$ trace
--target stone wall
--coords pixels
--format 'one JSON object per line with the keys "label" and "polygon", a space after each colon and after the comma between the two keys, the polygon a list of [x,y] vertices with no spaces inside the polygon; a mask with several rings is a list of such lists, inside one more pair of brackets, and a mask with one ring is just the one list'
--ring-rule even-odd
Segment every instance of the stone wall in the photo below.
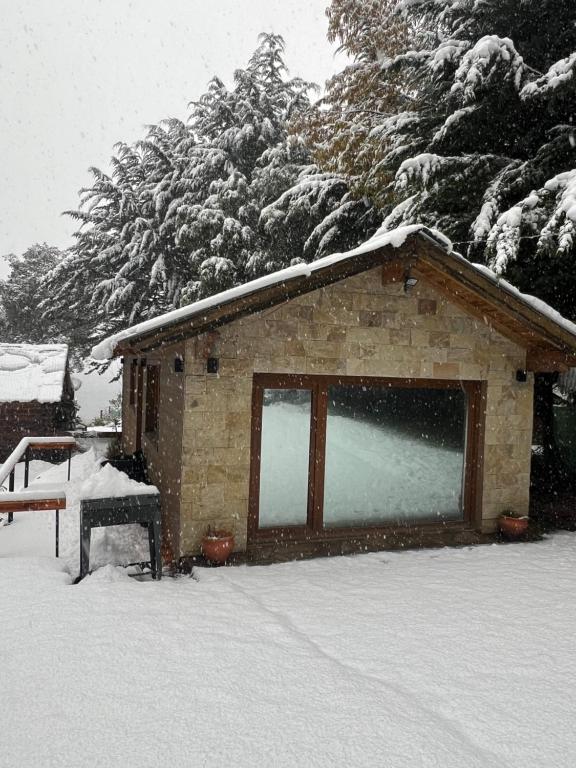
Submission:
{"label": "stone wall", "polygon": [[[160,489],[162,504],[163,528],[163,543],[166,557],[177,556],[180,548],[180,488],[182,473],[182,441],[184,406],[184,373],[175,370],[175,358],[184,356],[184,345],[175,343],[146,353],[145,364],[160,365],[159,412],[159,421],[157,433],[146,433],[146,367],[143,365],[142,386],[142,424],[141,445],[146,457],[150,479]],[[123,449],[130,454],[135,451],[137,444],[137,396],[130,405],[130,369],[132,358],[126,357],[124,362],[123,383]]]}
{"label": "stone wall", "polygon": [[[409,296],[400,283],[384,283],[379,268],[305,295],[278,307],[225,325],[218,332],[186,341],[185,414],[183,423],[180,555],[194,554],[209,523],[234,529],[239,550],[246,546],[250,458],[252,375],[257,372],[479,380],[487,381],[486,423],[484,457],[482,527],[485,532],[493,531],[498,514],[510,506],[520,512],[528,512],[533,382],[531,375],[526,383],[516,383],[515,371],[525,367],[525,350],[501,336],[482,321],[472,318],[421,281]],[[206,357],[219,358],[219,374],[206,374]]]}

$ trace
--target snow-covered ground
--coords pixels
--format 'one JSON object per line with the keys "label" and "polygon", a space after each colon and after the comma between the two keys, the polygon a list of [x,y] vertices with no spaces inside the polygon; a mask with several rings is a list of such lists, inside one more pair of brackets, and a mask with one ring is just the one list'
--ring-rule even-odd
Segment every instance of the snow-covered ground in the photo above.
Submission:
{"label": "snow-covered ground", "polygon": [[[20,513],[12,526],[0,527],[0,624],[4,648],[0,666],[0,768],[83,768],[168,765],[349,767],[422,768],[567,768],[576,764],[576,740],[573,721],[576,708],[576,534],[558,534],[540,543],[363,555],[259,567],[196,569],[192,577],[165,578],[160,582],[134,580],[113,563],[147,559],[147,539],[142,528],[127,526],[93,532],[92,566],[105,564],[76,587],[72,583],[78,567],[78,498],[122,490],[134,492],[111,467],[100,468],[98,456],[92,451],[73,458],[72,481],[66,487],[69,506],[62,514],[62,559],[53,558],[53,513]],[[67,465],[32,464],[33,487],[65,484]]]}
{"label": "snow-covered ground", "polygon": [[2,712],[0,766],[79,768],[173,765],[224,766],[382,766],[386,768],[568,768],[576,764],[574,713],[576,709],[576,534],[559,534],[541,543],[364,555],[269,566],[198,569],[193,576],[145,583],[130,579],[122,569],[106,566],[77,586],[54,558],[0,557],[0,623],[4,645],[0,668]]}

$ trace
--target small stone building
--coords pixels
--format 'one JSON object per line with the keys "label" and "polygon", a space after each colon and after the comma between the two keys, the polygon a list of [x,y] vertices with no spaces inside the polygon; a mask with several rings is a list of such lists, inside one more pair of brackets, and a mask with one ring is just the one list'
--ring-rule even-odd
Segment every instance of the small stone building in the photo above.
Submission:
{"label": "small stone building", "polygon": [[0,343],[0,463],[5,460],[24,436],[50,436],[61,435],[73,428],[76,409],[74,401],[74,391],[68,367],[68,347],[62,344],[16,344]]}
{"label": "small stone building", "polygon": [[376,238],[348,253],[331,256],[308,265],[297,265],[127,329],[94,348],[94,357],[124,356],[123,435],[125,451],[144,451],[153,481],[161,489],[165,538],[176,559],[194,556],[209,525],[233,530],[237,549],[254,561],[420,544],[472,542],[494,531],[499,514],[508,509],[527,514],[529,500],[534,372],[565,370],[576,364],[576,327],[538,300],[523,295],[488,270],[468,263],[439,234],[415,225]]}

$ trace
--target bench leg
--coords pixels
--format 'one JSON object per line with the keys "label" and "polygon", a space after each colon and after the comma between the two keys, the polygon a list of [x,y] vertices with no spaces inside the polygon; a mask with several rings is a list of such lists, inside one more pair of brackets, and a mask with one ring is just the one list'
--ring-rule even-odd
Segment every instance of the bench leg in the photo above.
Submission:
{"label": "bench leg", "polygon": [[161,579],[162,573],[161,547],[160,534],[160,522],[155,521],[148,524],[148,529],[150,553],[150,558],[152,575],[154,579]]}
{"label": "bench leg", "polygon": [[91,537],[91,527],[86,525],[81,525],[80,546],[80,571],[79,578],[80,580],[88,574],[89,570],[90,545]]}

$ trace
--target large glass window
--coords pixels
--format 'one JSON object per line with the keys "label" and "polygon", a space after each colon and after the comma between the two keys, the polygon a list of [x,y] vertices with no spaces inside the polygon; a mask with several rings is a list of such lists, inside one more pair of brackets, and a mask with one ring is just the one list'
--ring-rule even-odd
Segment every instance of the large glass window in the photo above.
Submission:
{"label": "large glass window", "polygon": [[[251,531],[279,528],[303,530],[307,536],[331,536],[344,529],[459,522],[473,519],[477,512],[475,493],[477,455],[482,419],[480,415],[481,389],[480,382],[463,382],[386,379],[360,379],[348,377],[273,375],[260,374],[255,377],[255,409],[251,495]],[[289,536],[301,535],[295,530]]]}
{"label": "large glass window", "polygon": [[259,526],[267,527],[305,525],[307,521],[309,486],[309,466],[312,398],[310,390],[298,389],[265,389],[263,393],[262,411],[260,459],[259,514]]}
{"label": "large glass window", "polygon": [[466,397],[463,391],[454,389],[373,387],[344,385],[328,387],[323,517],[324,527],[400,524],[428,521],[462,520],[463,516],[462,493],[465,443]]}

